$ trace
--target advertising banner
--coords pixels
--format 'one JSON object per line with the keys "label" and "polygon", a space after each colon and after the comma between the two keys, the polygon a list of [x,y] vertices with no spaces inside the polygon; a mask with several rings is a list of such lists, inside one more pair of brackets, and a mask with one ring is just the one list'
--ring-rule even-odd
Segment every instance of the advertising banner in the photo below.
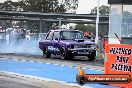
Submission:
{"label": "advertising banner", "polygon": [[125,84],[127,86],[130,86],[128,85],[132,86],[132,81],[131,83],[132,79],[132,45],[122,44],[107,44],[105,48],[105,64],[104,62],[105,68],[105,74],[125,74],[130,75],[130,79],[131,79],[130,83],[127,84],[129,85]]}

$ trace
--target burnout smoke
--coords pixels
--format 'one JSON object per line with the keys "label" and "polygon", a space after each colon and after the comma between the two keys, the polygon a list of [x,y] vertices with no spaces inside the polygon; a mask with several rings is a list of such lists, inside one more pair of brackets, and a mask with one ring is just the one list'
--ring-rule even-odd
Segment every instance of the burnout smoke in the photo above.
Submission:
{"label": "burnout smoke", "polygon": [[39,40],[35,39],[21,39],[17,42],[16,43],[16,39],[13,39],[9,40],[7,38],[5,44],[2,45],[0,51],[0,53],[26,53],[36,55],[42,55],[42,53],[40,49],[39,48],[38,44]]}

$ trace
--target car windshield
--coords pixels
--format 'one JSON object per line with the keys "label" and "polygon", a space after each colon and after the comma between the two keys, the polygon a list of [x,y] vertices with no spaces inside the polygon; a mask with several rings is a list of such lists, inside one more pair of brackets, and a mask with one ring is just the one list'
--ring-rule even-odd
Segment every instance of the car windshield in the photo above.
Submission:
{"label": "car windshield", "polygon": [[60,34],[61,40],[67,40],[80,39],[84,39],[83,33],[79,31],[62,31]]}

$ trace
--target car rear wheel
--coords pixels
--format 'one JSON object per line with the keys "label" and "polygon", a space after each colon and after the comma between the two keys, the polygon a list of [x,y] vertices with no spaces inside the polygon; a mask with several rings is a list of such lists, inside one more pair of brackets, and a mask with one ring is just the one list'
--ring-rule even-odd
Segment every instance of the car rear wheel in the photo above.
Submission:
{"label": "car rear wheel", "polygon": [[96,58],[96,52],[97,51],[93,52],[86,57],[88,57],[88,61],[94,61]]}
{"label": "car rear wheel", "polygon": [[43,57],[48,58],[50,58],[51,57],[51,53],[50,53],[46,50],[44,50],[43,53]]}

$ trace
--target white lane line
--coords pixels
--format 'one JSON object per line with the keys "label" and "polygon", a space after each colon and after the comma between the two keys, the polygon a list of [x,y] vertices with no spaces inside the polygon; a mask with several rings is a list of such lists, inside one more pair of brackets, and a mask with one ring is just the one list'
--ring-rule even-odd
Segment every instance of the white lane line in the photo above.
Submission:
{"label": "white lane line", "polygon": [[33,61],[27,60],[29,61],[27,62],[35,62]]}
{"label": "white lane line", "polygon": [[[45,63],[48,64],[52,64],[50,63]],[[44,63],[44,62],[43,61],[43,63]]]}
{"label": "white lane line", "polygon": [[61,65],[63,67],[66,65]]}
{"label": "white lane line", "polygon": [[79,67],[74,67],[77,68]]}
{"label": "white lane line", "polygon": [[96,69],[90,69],[88,70],[93,70],[100,71],[104,72],[104,71]]}
{"label": "white lane line", "polygon": [[58,65],[60,64],[56,64],[50,63],[54,65]]}
{"label": "white lane line", "polygon": [[[58,65],[63,67],[66,66],[74,68],[79,68],[76,66],[71,66],[58,64],[51,63],[47,62],[49,63],[41,62],[42,63],[47,64]],[[33,62],[41,63],[38,61],[34,61],[28,60],[16,59],[9,58],[9,59],[22,61]],[[81,67],[84,69],[86,69],[99,71],[105,72],[102,70],[96,69],[92,68],[94,69],[89,68],[85,68]]]}
{"label": "white lane line", "polygon": [[70,67],[75,67],[73,66],[67,66]]}
{"label": "white lane line", "polygon": [[16,61],[19,59],[12,59]]}
{"label": "white lane line", "polygon": [[25,62],[27,60],[20,60]]}

